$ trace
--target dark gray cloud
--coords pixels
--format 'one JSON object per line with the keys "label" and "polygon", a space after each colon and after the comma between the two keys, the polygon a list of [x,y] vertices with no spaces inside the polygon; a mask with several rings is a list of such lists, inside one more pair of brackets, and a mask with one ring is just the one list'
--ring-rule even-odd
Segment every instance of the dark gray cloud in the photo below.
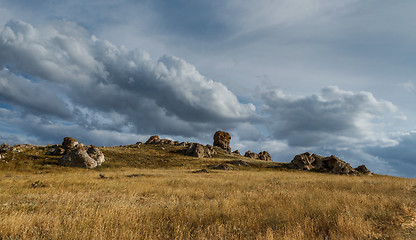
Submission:
{"label": "dark gray cloud", "polygon": [[366,152],[378,158],[390,163],[396,171],[396,173],[399,173],[403,176],[414,178],[416,178],[416,131],[408,131],[410,132],[401,133],[396,136],[399,143],[394,146],[382,148],[377,147],[371,148],[366,149]]}
{"label": "dark gray cloud", "polygon": [[[44,29],[37,29],[26,23],[14,20],[7,23],[0,35],[0,66],[8,68],[2,72],[2,91],[11,93],[2,95],[2,99],[23,109],[46,113],[63,120],[72,114],[77,118],[77,122],[87,128],[94,129],[107,126],[119,131],[124,125],[140,133],[155,133],[188,136],[195,136],[220,127],[231,127],[230,122],[238,123],[255,117],[255,105],[240,103],[236,96],[222,84],[207,78],[199,73],[194,66],[177,57],[164,56],[154,63],[146,52],[139,50],[129,50],[123,47],[117,47],[106,41],[100,40],[88,34],[86,30],[71,22],[61,22]],[[26,83],[27,90],[18,87]],[[61,96],[51,94],[55,89]],[[51,82],[55,88],[50,91]],[[24,79],[24,75],[31,76]]]}
{"label": "dark gray cloud", "polygon": [[64,119],[71,119],[72,117],[66,104],[58,97],[52,84],[47,87],[39,83],[33,82],[27,79],[12,73],[7,69],[0,70],[0,101],[8,103],[17,106],[23,106],[23,111],[47,116],[52,115]]}

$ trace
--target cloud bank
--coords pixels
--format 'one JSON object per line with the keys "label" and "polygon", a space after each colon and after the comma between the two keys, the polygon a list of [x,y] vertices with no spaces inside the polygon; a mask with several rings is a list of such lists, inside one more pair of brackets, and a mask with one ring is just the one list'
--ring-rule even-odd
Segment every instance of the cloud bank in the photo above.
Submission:
{"label": "cloud bank", "polygon": [[19,108],[21,112],[33,114],[39,117],[73,122],[87,129],[95,129],[117,131],[126,131],[143,134],[158,133],[185,136],[193,136],[210,132],[219,127],[231,127],[230,122],[238,123],[255,117],[255,108],[253,104],[244,104],[224,85],[200,74],[194,66],[179,58],[170,56],[164,56],[153,62],[146,52],[139,50],[129,50],[123,47],[116,47],[107,41],[98,39],[76,24],[69,22],[61,22],[43,29],[38,29],[24,22],[12,20],[7,23],[0,35],[0,85],[1,101]]}
{"label": "cloud bank", "polygon": [[333,86],[322,89],[320,93],[308,96],[298,98],[285,95],[283,92],[274,90],[265,92],[262,96],[264,104],[264,110],[269,115],[267,125],[274,139],[287,139],[289,145],[295,147],[306,147],[329,146],[336,144],[337,148],[352,148],[368,146],[390,146],[398,143],[386,135],[385,132],[380,131],[384,122],[382,117],[387,116],[396,112],[396,107],[390,102],[376,99],[370,92],[360,92],[356,93],[342,90]]}

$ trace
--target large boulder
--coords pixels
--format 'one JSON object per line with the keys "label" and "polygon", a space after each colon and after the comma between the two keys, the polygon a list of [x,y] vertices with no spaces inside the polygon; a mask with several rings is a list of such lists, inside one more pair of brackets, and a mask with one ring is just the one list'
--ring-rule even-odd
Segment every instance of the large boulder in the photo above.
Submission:
{"label": "large boulder", "polygon": [[266,151],[262,151],[264,152],[260,152],[258,155],[260,160],[267,161],[272,161],[271,155]]}
{"label": "large boulder", "polygon": [[326,172],[337,174],[356,174],[355,170],[350,166],[350,164],[345,162],[338,158],[333,155],[329,156],[331,157],[317,157],[313,165],[317,171]]}
{"label": "large boulder", "polygon": [[79,167],[85,167],[91,169],[101,165],[105,160],[104,154],[95,146],[83,146],[83,144],[78,144],[75,148],[67,150],[64,156],[60,159],[59,163],[64,166]]}
{"label": "large boulder", "polygon": [[191,143],[185,151],[185,153],[186,155],[195,157],[200,158],[211,158],[216,152],[212,146],[208,145],[205,146],[201,144],[197,143]]}
{"label": "large boulder", "polygon": [[213,140],[214,139],[213,147],[214,146],[215,146],[227,151],[229,153],[231,153],[230,143],[231,139],[231,135],[228,132],[218,131],[214,134]]}
{"label": "large boulder", "polygon": [[356,169],[355,167],[355,171],[356,171],[361,174],[364,175],[371,175],[371,171],[369,171],[365,165],[362,165],[358,166]]}
{"label": "large boulder", "polygon": [[249,151],[248,151],[243,155],[248,158],[259,159],[259,155],[256,153]]}
{"label": "large boulder", "polygon": [[158,144],[160,141],[160,139],[158,135],[153,135],[155,136],[151,136],[145,143],[146,144]]}
{"label": "large boulder", "polygon": [[77,139],[69,137],[65,137],[62,143],[62,147],[57,145],[50,147],[49,153],[53,155],[64,155],[59,161],[60,165],[66,166],[77,167],[85,167],[91,169],[101,165],[105,160],[104,154],[97,147],[93,146],[84,146],[83,144],[79,143]]}
{"label": "large boulder", "polygon": [[315,160],[315,157],[311,156],[309,152],[305,152],[305,153],[297,155],[294,158],[291,162],[290,164],[292,168],[300,169],[305,170],[310,170],[314,168],[313,164]]}
{"label": "large boulder", "polygon": [[75,149],[78,145],[79,143],[77,139],[69,137],[65,137],[62,143],[62,147],[66,150],[70,150]]}

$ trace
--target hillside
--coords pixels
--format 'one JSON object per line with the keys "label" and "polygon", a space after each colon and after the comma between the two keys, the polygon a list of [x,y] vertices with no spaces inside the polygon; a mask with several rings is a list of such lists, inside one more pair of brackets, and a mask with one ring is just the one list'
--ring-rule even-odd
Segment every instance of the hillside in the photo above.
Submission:
{"label": "hillside", "polygon": [[416,180],[377,175],[365,176],[351,176],[303,171],[290,169],[287,163],[268,162],[220,152],[210,158],[199,158],[183,155],[184,147],[166,144],[135,144],[130,146],[100,147],[105,156],[105,163],[94,169],[89,169],[59,166],[59,160],[63,157],[50,155],[51,147],[23,145],[5,155],[0,161],[0,239],[6,239],[416,239]]}

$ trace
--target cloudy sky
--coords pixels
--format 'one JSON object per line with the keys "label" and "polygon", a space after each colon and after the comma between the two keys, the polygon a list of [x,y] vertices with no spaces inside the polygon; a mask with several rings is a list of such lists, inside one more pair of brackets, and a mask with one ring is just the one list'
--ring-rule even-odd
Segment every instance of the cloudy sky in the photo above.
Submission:
{"label": "cloudy sky", "polygon": [[202,0],[198,1],[170,0],[24,1],[0,0],[0,141],[15,144],[23,143],[44,144],[60,143],[65,136],[72,136],[87,144],[110,146],[144,141],[151,135],[157,134],[170,139],[212,143],[213,133],[217,130],[229,131],[232,135],[232,148],[242,152],[268,150],[275,161],[288,162],[297,154],[307,151],[323,155],[336,155],[355,167],[361,164],[378,173],[406,177],[416,177],[416,80],[416,2],[412,0],[307,0]]}

